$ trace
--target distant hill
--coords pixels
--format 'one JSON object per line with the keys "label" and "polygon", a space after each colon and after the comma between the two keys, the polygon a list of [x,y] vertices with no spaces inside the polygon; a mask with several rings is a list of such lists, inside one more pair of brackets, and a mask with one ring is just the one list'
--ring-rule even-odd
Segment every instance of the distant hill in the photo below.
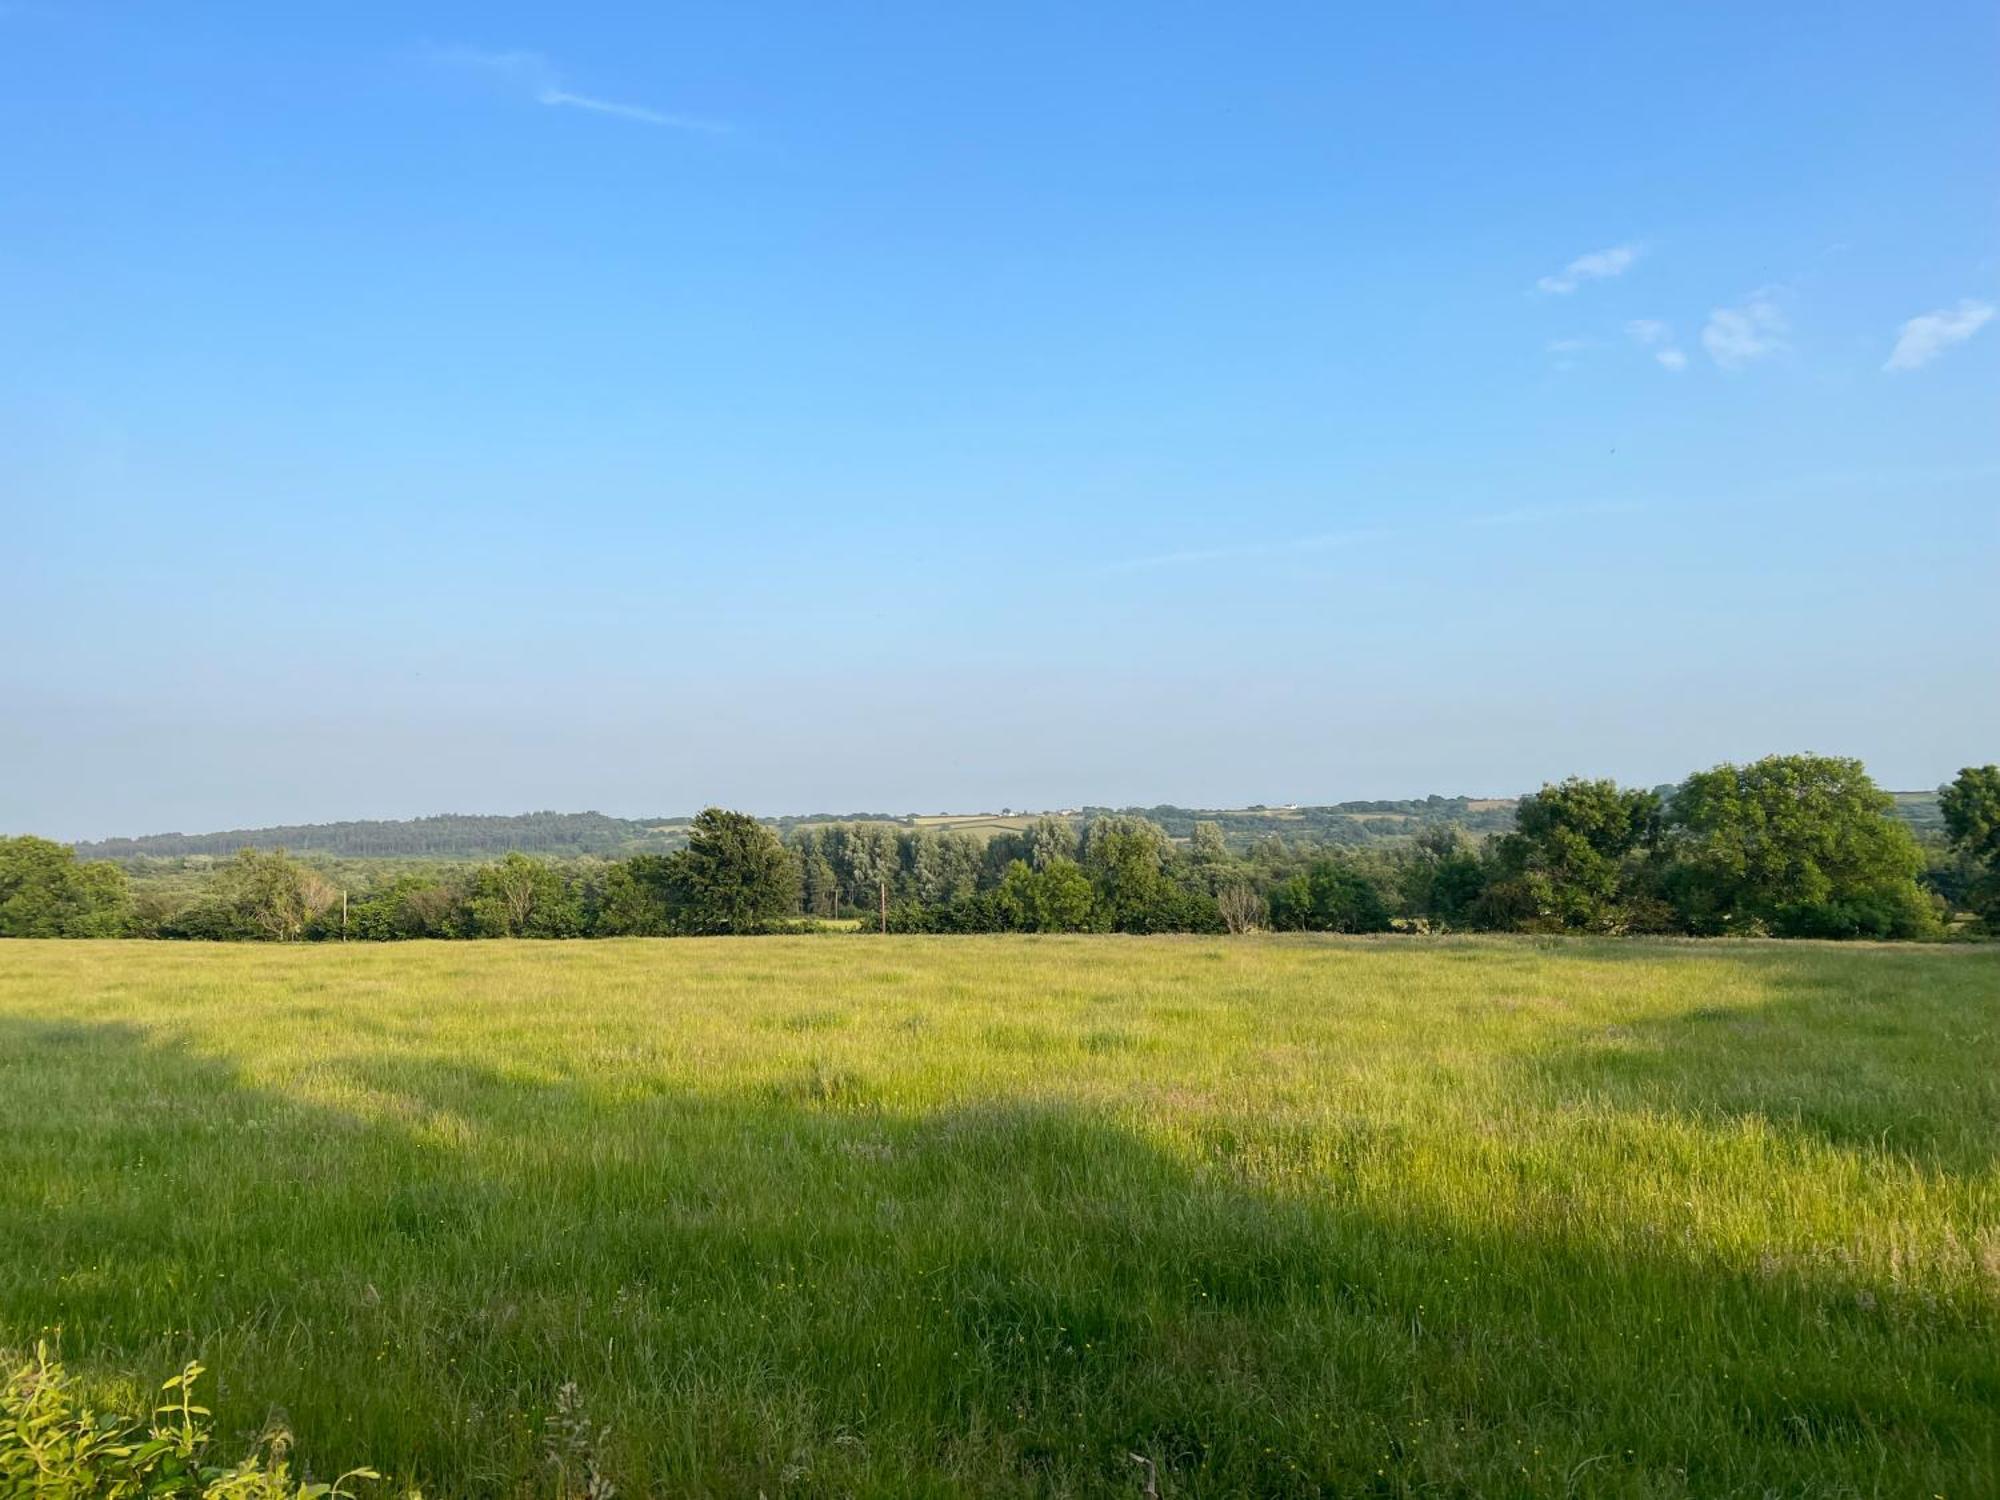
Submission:
{"label": "distant hill", "polygon": [[546,811],[515,815],[446,814],[407,820],[373,820],[241,829],[199,834],[170,833],[78,843],[75,848],[85,859],[179,858],[196,855],[230,855],[246,847],[350,858],[454,859],[496,857],[511,851],[558,857],[607,856],[672,849],[684,843],[687,819],[626,820],[595,812],[565,813]]}
{"label": "distant hill", "polygon": [[[685,845],[689,818],[620,819],[596,812],[564,813],[545,811],[515,815],[446,814],[407,820],[374,820],[242,829],[200,834],[169,833],[77,843],[81,858],[125,861],[228,855],[247,847],[339,858],[448,860],[493,858],[512,851],[562,858],[670,851]],[[1061,811],[1080,822],[1112,813],[1146,817],[1160,824],[1176,839],[1187,839],[1198,821],[1216,821],[1232,846],[1242,847],[1271,836],[1287,842],[1361,846],[1407,838],[1427,827],[1455,824],[1477,834],[1504,832],[1512,828],[1517,798],[1433,797],[1226,809],[1194,809],[1169,805],[1117,808],[1089,806]],[[834,822],[870,822],[899,827],[962,831],[982,838],[1027,825],[1038,813],[1005,809],[995,813],[908,815],[877,813],[791,815],[763,820],[781,832]],[[1936,792],[1894,792],[1896,814],[1923,837],[1942,835]]]}

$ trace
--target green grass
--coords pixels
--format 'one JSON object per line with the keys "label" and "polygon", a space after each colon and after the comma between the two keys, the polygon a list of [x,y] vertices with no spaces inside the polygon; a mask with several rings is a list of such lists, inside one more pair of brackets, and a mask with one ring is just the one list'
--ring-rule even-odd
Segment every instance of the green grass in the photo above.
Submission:
{"label": "green grass", "polygon": [[549,1413],[573,1382],[602,1468],[626,1495],[1139,1495],[1138,1452],[1157,1462],[1162,1495],[1996,1496],[2000,1486],[2000,949],[1417,939],[824,938],[282,947],[0,943],[0,1345],[23,1349],[56,1329],[64,1358],[117,1394],[202,1360],[225,1441],[286,1412],[304,1464],[324,1476],[366,1462],[449,1497],[547,1492]]}

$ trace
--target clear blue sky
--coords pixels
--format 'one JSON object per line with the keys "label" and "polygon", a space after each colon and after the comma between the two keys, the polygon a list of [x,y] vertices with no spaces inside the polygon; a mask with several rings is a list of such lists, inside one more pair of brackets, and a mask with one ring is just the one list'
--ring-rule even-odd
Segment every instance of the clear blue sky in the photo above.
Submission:
{"label": "clear blue sky", "polygon": [[438,811],[969,808],[1514,792],[1575,771],[1652,784],[1723,759],[1798,748],[1862,755],[1889,785],[1927,786],[2000,749],[2000,129],[1993,5],[871,5],[159,4],[0,0],[0,556],[10,622],[0,672],[0,829],[80,836]]}

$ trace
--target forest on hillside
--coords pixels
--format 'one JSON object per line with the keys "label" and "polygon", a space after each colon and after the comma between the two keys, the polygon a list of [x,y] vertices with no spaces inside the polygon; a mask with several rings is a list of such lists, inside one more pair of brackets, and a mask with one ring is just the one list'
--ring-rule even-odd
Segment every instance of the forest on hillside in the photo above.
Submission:
{"label": "forest on hillside", "polygon": [[[594,812],[542,811],[515,815],[444,814],[406,820],[363,820],[239,829],[198,834],[168,833],[77,842],[73,846],[82,859],[129,862],[178,860],[201,856],[233,856],[239,849],[279,849],[315,858],[445,860],[483,859],[515,852],[554,858],[609,857],[668,852],[686,846],[691,816],[625,819]],[[1213,823],[1231,848],[1240,852],[1263,840],[1358,847],[1404,841],[1429,828],[1453,826],[1474,837],[1511,830],[1518,799],[1431,795],[1423,798],[1349,801],[1326,805],[1201,809],[1165,804],[1143,807],[1083,806],[1062,814],[1082,823],[1109,816],[1144,817],[1178,842],[1192,838],[1197,823]],[[1037,815],[1006,809],[997,814],[942,815],[932,818],[886,813],[815,813],[763,819],[784,838],[813,827],[873,823],[895,828],[1024,826]],[[1941,832],[1936,792],[1893,792],[1894,813],[1922,834]]]}

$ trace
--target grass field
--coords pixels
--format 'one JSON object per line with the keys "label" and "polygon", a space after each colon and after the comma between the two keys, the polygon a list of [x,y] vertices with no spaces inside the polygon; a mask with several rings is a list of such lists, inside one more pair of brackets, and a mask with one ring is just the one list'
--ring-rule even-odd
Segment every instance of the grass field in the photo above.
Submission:
{"label": "grass field", "polygon": [[133,1400],[195,1355],[219,1373],[218,1428],[243,1435],[282,1408],[320,1474],[368,1461],[448,1497],[550,1493],[545,1424],[560,1388],[574,1382],[620,1495],[1140,1495],[1148,1456],[1163,1495],[2000,1496],[2000,949],[1503,940],[827,938],[284,947],[0,943],[0,1347],[55,1335],[67,1360]]}

